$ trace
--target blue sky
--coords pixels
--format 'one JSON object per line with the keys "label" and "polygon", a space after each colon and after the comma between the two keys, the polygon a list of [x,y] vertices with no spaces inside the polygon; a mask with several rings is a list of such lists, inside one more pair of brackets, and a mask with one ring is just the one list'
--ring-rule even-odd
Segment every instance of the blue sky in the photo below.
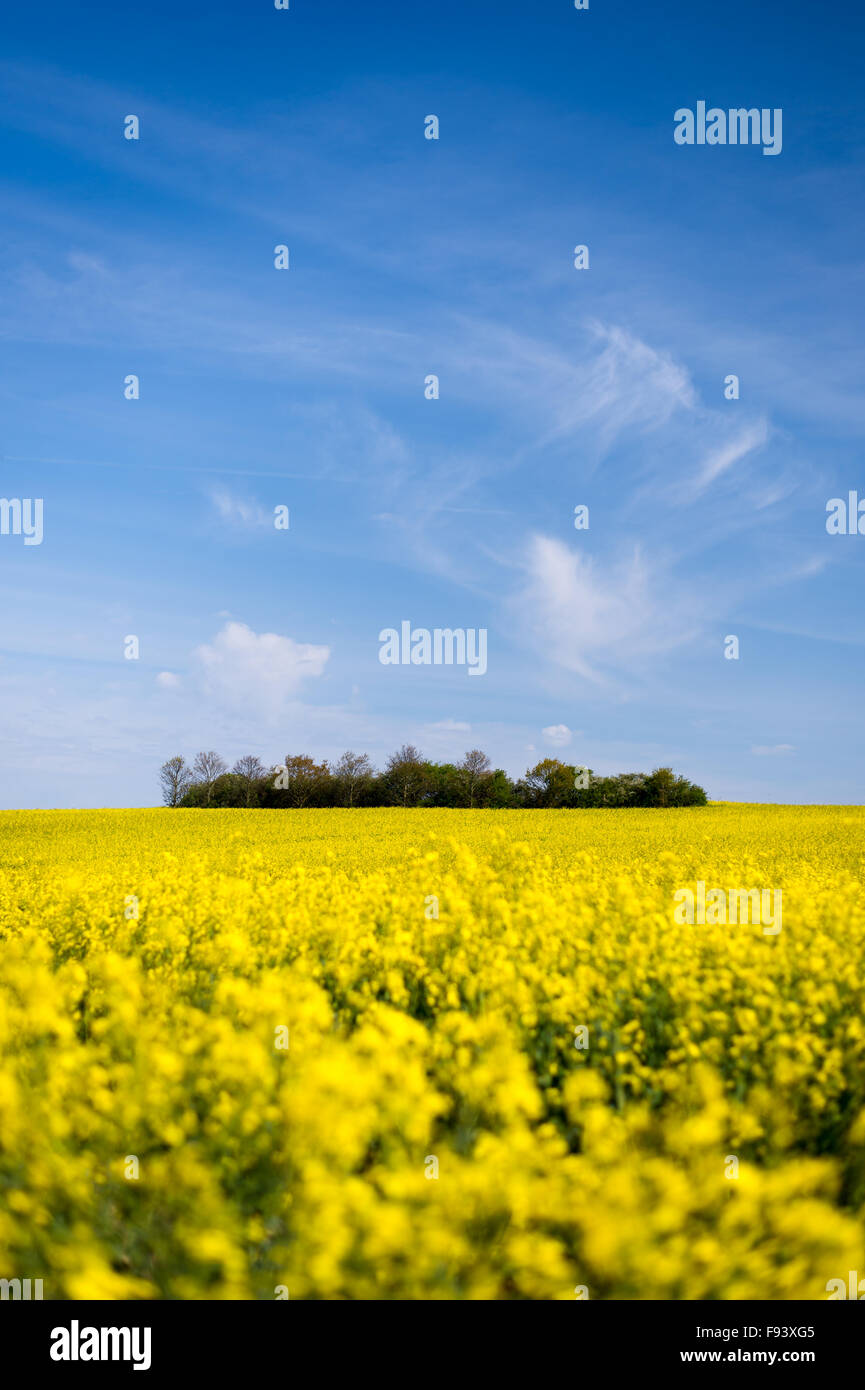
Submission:
{"label": "blue sky", "polygon": [[[377,762],[406,740],[441,759],[479,745],[514,775],[548,754],[610,772],[672,764],[721,800],[862,802],[865,536],[827,536],[826,501],[856,488],[863,497],[863,12],[851,5],[774,4],[677,7],[590,0],[590,8],[468,0],[424,6],[293,0],[289,12],[246,4],[18,7],[3,23],[0,299],[2,497],[44,499],[43,543],[0,534],[2,806],[150,805],[158,802],[157,769],[166,756],[214,746],[227,758],[367,750]],[[472,680],[463,667],[383,667],[378,633],[407,619],[420,628],[487,628],[488,673]],[[783,150],[675,145],[674,111],[697,104],[783,109]],[[274,270],[275,245],[290,246],[291,269]],[[574,245],[589,246],[590,269],[574,270]],[[140,117],[140,140],[122,138],[127,114]],[[589,530],[573,529],[575,505],[590,507]],[[126,375],[140,377],[140,400],[123,398]],[[290,530],[274,530],[275,506],[290,508]],[[724,659],[726,635],[739,636],[740,660]],[[724,378],[739,375],[740,399],[725,400]],[[440,139],[423,138],[428,114],[439,116]],[[424,379],[439,376],[440,399],[425,400]],[[128,634],[139,637],[139,660],[123,657]]]}

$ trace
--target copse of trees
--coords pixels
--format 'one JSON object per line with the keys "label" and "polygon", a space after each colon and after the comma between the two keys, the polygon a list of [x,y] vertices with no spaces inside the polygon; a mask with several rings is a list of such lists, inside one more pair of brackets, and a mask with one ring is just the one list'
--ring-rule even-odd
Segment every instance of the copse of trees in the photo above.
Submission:
{"label": "copse of trees", "polygon": [[283,763],[268,768],[253,754],[239,758],[230,771],[222,758],[213,751],[198,753],[190,766],[180,754],[166,760],[159,772],[165,805],[175,807],[250,807],[277,809],[340,807],[449,807],[473,809],[507,809],[681,807],[706,805],[706,791],[667,768],[656,768],[650,773],[627,773],[604,777],[554,758],[545,758],[514,782],[503,769],[495,769],[481,749],[469,750],[459,764],[428,761],[414,745],[405,745],[389,757],[383,771],[375,770],[368,756],[348,750],[331,766],[327,761],[318,763],[309,755],[287,754]]}

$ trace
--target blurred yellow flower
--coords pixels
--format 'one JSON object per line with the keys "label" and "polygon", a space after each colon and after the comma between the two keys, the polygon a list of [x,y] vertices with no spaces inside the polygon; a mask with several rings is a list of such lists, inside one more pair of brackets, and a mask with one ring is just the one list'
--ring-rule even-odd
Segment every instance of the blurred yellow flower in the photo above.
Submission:
{"label": "blurred yellow flower", "polygon": [[[567,1299],[584,1286],[592,1299],[824,1299],[826,1282],[861,1266],[865,1221],[865,904],[860,887],[865,810],[721,805],[678,811],[128,811],[0,813],[0,1137],[0,1273],[43,1280],[46,1298],[272,1299],[286,1287],[292,1299]],[[732,888],[766,884],[783,891],[783,931],[767,937],[758,925],[677,924],[673,893],[701,881]]]}

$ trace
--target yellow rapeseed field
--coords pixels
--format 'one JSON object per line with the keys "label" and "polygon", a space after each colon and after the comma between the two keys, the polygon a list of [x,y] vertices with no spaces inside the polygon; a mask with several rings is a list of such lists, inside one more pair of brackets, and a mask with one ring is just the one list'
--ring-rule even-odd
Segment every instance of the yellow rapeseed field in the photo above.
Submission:
{"label": "yellow rapeseed field", "polygon": [[[326,1299],[825,1299],[827,1281],[865,1270],[865,912],[862,894],[864,808],[717,805],[693,810],[484,812],[409,810],[0,812],[0,1277],[43,1278],[45,1298]],[[675,922],[673,894],[700,881],[725,889],[783,889],[783,928]]]}

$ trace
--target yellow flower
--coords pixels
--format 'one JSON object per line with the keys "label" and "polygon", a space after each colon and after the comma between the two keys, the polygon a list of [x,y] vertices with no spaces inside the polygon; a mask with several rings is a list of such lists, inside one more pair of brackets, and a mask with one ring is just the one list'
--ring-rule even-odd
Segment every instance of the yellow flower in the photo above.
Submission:
{"label": "yellow flower", "polygon": [[[865,810],[725,805],[669,812],[255,811],[0,812],[0,832],[15,849],[0,871],[0,1264],[6,1277],[43,1278],[46,1298],[272,1299],[282,1285],[293,1299],[572,1299],[579,1285],[594,1299],[822,1299],[826,1281],[860,1265],[865,1228],[865,908],[857,875]],[[708,887],[783,890],[783,930],[766,936],[758,923],[677,922],[675,892]]]}

